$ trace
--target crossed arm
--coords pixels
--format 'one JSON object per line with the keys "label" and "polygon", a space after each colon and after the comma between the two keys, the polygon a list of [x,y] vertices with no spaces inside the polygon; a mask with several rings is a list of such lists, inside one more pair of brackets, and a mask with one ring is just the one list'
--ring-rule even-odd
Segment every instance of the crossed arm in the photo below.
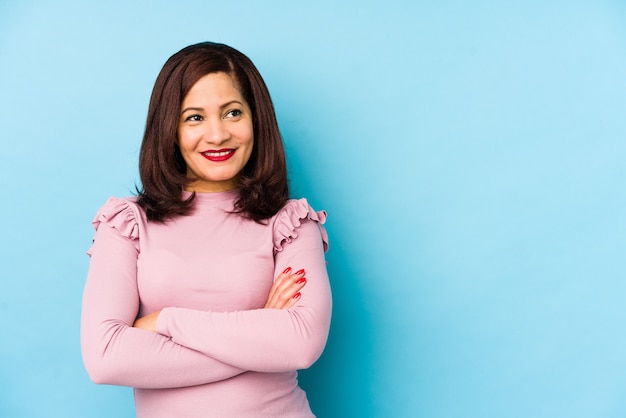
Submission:
{"label": "crossed arm", "polygon": [[[81,328],[81,340],[85,365],[94,382],[145,388],[171,388],[209,383],[229,378],[249,370],[266,371],[293,370],[307,366],[318,357],[325,343],[330,319],[330,293],[317,226],[310,221],[297,239],[276,256],[277,278],[268,296],[264,309],[247,311],[216,313],[178,308],[169,308],[136,320],[139,304],[136,282],[137,251],[133,243],[113,229],[103,225],[97,231],[84,295]],[[293,271],[302,265],[307,268],[305,282],[303,273]]]}
{"label": "crossed arm", "polygon": [[[302,294],[298,291],[306,284],[305,271],[303,268],[295,272],[291,267],[287,267],[275,280],[270,290],[265,304],[263,309],[288,309],[294,306]],[[158,318],[161,311],[157,311],[137,319],[134,323],[133,327],[146,330],[152,332],[157,332],[156,327]]]}

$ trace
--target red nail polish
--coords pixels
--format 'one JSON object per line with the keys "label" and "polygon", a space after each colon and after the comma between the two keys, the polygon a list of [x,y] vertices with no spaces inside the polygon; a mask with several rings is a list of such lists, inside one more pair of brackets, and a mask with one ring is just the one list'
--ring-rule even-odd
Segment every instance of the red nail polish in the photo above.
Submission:
{"label": "red nail polish", "polygon": [[289,272],[290,270],[291,272],[291,267],[287,267],[283,272],[283,274],[285,274]]}
{"label": "red nail polish", "polygon": [[302,270],[298,270],[295,274],[297,275],[302,274],[304,273],[304,269],[300,269]]}
{"label": "red nail polish", "polygon": [[305,282],[306,280],[307,279],[303,277],[301,278],[295,282],[297,283],[295,284],[300,284]]}
{"label": "red nail polish", "polygon": [[299,293],[298,291],[293,297],[293,299],[298,299],[301,295],[300,291]]}

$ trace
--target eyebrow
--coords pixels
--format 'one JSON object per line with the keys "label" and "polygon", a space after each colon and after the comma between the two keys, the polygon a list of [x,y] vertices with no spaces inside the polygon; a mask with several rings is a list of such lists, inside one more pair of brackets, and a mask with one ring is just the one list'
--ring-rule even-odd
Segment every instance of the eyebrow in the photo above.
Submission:
{"label": "eyebrow", "polygon": [[185,113],[185,112],[192,111],[201,111],[205,110],[203,108],[193,107],[189,107],[187,108],[186,108],[181,111],[181,115]]}
{"label": "eyebrow", "polygon": [[[235,103],[240,105],[243,106],[243,103],[238,100],[232,100],[230,101],[225,103],[220,106],[220,110],[227,107]],[[204,108],[198,107],[187,107],[181,111],[181,115],[182,115],[186,112],[191,111],[204,111]]]}

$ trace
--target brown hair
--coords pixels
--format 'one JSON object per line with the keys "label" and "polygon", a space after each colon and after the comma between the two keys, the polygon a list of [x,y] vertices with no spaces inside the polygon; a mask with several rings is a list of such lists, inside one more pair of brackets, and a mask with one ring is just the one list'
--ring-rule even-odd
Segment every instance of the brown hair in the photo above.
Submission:
{"label": "brown hair", "polygon": [[158,75],[151,95],[145,131],[139,157],[139,170],[142,187],[139,191],[138,204],[145,210],[149,220],[161,222],[173,217],[188,214],[192,211],[194,195],[185,200],[182,196],[182,191],[189,182],[186,164],[177,145],[177,133],[180,110],[184,97],[198,80],[209,73],[223,72],[232,77],[252,112],[254,143],[252,153],[239,179],[235,212],[259,222],[274,216],[286,202],[289,196],[285,155],[281,137],[269,92],[259,72],[248,57],[231,47],[220,43],[204,42],[186,47],[169,58]]}

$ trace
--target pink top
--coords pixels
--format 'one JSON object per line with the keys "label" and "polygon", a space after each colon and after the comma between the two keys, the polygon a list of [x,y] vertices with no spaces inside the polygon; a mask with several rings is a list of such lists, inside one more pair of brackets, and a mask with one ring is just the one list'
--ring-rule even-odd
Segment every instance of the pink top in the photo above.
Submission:
{"label": "pink top", "polygon": [[[134,387],[137,418],[203,417],[313,417],[305,393],[298,387],[296,370],[309,367],[322,354],[328,335],[331,313],[331,296],[324,256],[328,241],[324,227],[326,212],[315,212],[304,199],[290,201],[263,226],[231,213],[236,192],[196,193],[194,214],[177,217],[164,224],[149,222],[133,198],[124,199],[110,198],[98,212],[93,222],[96,230],[93,244],[88,253],[91,259],[83,300],[81,340],[85,366],[93,382]],[[287,310],[262,309],[274,278],[288,266],[294,269],[305,268],[307,281],[297,305]],[[156,333],[131,327],[135,319],[160,309]]]}

